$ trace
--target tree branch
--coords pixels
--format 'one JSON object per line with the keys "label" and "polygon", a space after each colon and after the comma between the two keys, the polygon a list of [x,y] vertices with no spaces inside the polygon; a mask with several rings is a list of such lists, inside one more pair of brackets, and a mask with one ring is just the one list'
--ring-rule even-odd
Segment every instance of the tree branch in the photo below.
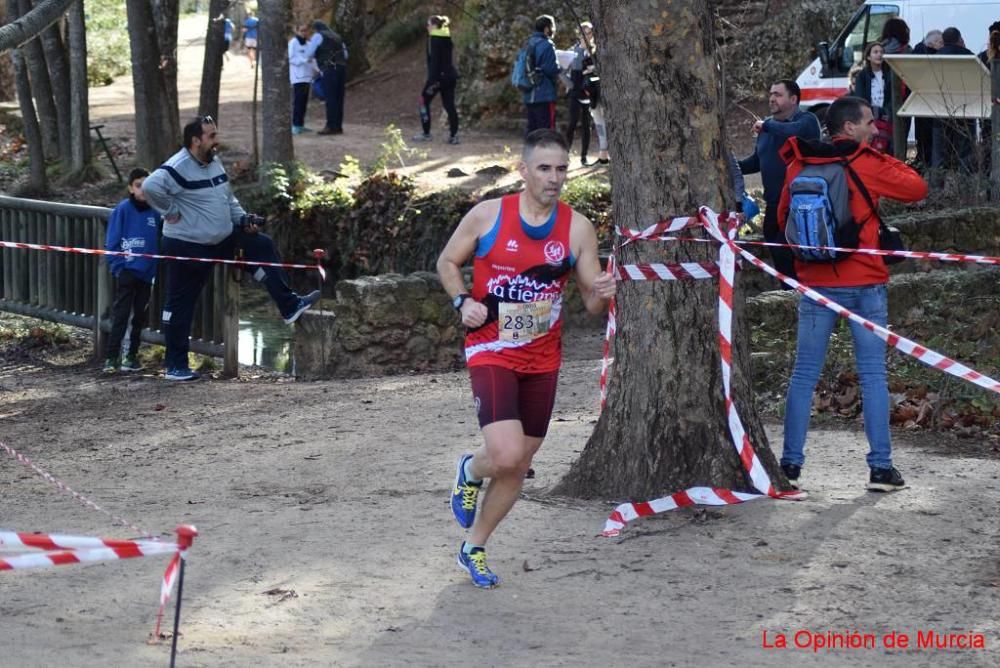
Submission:
{"label": "tree branch", "polygon": [[21,46],[39,34],[63,15],[74,0],[40,0],[36,6],[28,13],[7,24],[0,27],[0,53]]}

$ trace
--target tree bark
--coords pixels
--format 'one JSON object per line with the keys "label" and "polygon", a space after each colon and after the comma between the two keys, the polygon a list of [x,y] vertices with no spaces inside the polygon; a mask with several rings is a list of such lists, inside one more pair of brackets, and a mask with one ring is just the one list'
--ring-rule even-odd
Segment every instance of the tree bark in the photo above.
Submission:
{"label": "tree bark", "polygon": [[[617,334],[607,404],[581,456],[557,487],[556,493],[588,497],[646,500],[702,484],[743,491],[751,488],[728,432],[720,363],[718,328],[719,280],[620,283],[617,302]],[[621,225],[639,229],[666,217],[694,214],[703,204],[721,212],[733,200],[727,172],[712,10],[703,0],[676,0],[670,3],[627,3],[593,0],[592,14],[597,33],[598,57],[611,142],[614,219]],[[748,328],[742,318],[743,296],[737,279],[733,334],[733,398],[751,442],[778,489],[788,488],[769,449],[750,386]],[[635,242],[620,252],[621,263],[652,262],[717,261],[715,244]]]}
{"label": "tree bark", "polygon": [[[8,13],[12,18],[11,22],[0,27],[0,53],[20,46],[37,35],[48,26],[59,19],[74,0],[40,0],[31,12],[23,16],[13,11],[14,7],[8,4]],[[16,16],[20,18],[12,20]]]}
{"label": "tree bark", "polygon": [[205,43],[205,49],[199,99],[199,113],[210,115],[219,120],[219,97],[225,47],[224,34],[224,20],[214,20],[218,17],[222,16],[229,4],[229,0],[211,0],[209,10],[209,17]]}
{"label": "tree bark", "polygon": [[160,57],[160,68],[166,105],[162,110],[164,127],[168,137],[181,137],[181,126],[179,116],[179,101],[177,85],[177,54],[179,11],[179,0],[151,0]]}
{"label": "tree bark", "polygon": [[[20,49],[14,48],[11,52],[12,63],[15,71],[15,82],[24,129],[29,151],[29,179],[26,190],[29,193],[39,195],[45,193],[48,188],[42,135],[34,107],[27,67]],[[7,0],[7,13],[12,19],[20,15],[17,0]]]}
{"label": "tree bark", "polygon": [[294,158],[291,130],[291,118],[290,107],[291,95],[286,37],[291,18],[289,4],[286,0],[260,0],[259,5],[260,23],[258,32],[260,65],[262,72],[263,87],[262,124],[265,129],[262,135],[261,156],[263,163],[289,164]]}
{"label": "tree bark", "polygon": [[41,33],[41,38],[49,71],[57,117],[58,129],[59,156],[64,165],[68,167],[71,163],[72,150],[71,131],[71,112],[70,69],[66,49],[58,22],[52,24]]}
{"label": "tree bark", "polygon": [[149,0],[126,0],[133,78],[137,160],[138,164],[151,169],[163,162],[176,148],[181,140],[179,129],[171,127],[169,116],[177,117],[177,108],[168,111],[169,99],[160,65],[160,50]]}
{"label": "tree bark", "polygon": [[68,13],[68,38],[70,58],[70,128],[72,152],[71,157],[72,172],[79,173],[89,165],[91,160],[87,64],[87,50],[84,5],[84,0],[78,0],[70,6]]}
{"label": "tree bark", "polygon": [[334,23],[338,32],[345,41],[349,50],[349,58],[347,64],[347,78],[350,79],[367,71],[371,67],[366,55],[367,36],[366,21],[368,14],[365,0],[338,0],[333,13]]}
{"label": "tree bark", "polygon": [[[59,157],[59,133],[57,113],[48,68],[40,39],[36,38],[29,41],[22,46],[22,52],[28,69],[31,82],[31,91],[34,96],[36,109],[42,132],[43,145],[46,158],[53,159]],[[27,15],[32,9],[30,0],[19,0],[20,15]]]}

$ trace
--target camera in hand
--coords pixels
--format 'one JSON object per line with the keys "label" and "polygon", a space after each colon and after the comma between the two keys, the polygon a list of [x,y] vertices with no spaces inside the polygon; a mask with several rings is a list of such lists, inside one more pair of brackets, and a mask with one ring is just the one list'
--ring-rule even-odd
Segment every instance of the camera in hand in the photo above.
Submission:
{"label": "camera in hand", "polygon": [[240,222],[240,227],[244,229],[252,225],[259,227],[263,227],[266,222],[266,218],[257,214],[247,213],[242,216]]}

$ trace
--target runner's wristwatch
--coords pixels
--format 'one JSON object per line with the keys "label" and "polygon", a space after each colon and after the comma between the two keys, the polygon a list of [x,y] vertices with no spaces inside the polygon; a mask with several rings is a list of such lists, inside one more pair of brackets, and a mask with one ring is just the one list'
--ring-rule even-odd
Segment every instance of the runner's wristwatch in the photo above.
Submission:
{"label": "runner's wristwatch", "polygon": [[468,299],[472,299],[472,295],[468,293],[460,293],[453,299],[452,304],[456,311],[460,311],[464,303]]}

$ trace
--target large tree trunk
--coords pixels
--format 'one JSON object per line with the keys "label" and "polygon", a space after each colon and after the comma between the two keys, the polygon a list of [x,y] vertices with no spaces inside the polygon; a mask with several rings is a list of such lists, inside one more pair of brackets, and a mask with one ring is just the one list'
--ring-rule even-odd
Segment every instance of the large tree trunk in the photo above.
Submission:
{"label": "large tree trunk", "polygon": [[229,4],[229,0],[211,0],[209,10],[209,17],[205,43],[205,48],[199,100],[199,113],[210,115],[217,119],[219,118],[219,97],[225,47],[224,34],[224,20],[215,20],[222,16]]}
{"label": "large tree trunk", "polygon": [[[0,102],[14,100],[16,93],[16,84],[14,78],[13,64],[12,64],[9,53],[0,51]],[[0,26],[5,25],[8,21],[5,4],[0,2]]]}
{"label": "large tree trunk", "polygon": [[179,10],[179,0],[151,0],[160,57],[160,68],[166,105],[162,110],[166,136],[179,138],[181,134],[181,126],[179,118],[179,102],[177,84],[177,53]]}
{"label": "large tree trunk", "polygon": [[74,173],[80,174],[91,162],[87,65],[87,48],[85,23],[84,0],[77,0],[68,10],[68,38],[70,58],[70,126],[72,150],[71,155],[71,166]]}
{"label": "large tree trunk", "polygon": [[169,99],[160,65],[160,50],[149,0],[126,0],[133,77],[137,162],[148,169],[153,169],[175,151],[181,139],[179,130],[171,124],[170,118],[177,118],[177,109],[169,110]]}
{"label": "large tree trunk", "polygon": [[[35,104],[42,132],[43,145],[46,157],[52,159],[59,157],[59,138],[58,120],[48,68],[42,46],[41,41],[35,37],[21,47],[30,76],[32,93],[35,99]],[[29,14],[32,8],[30,0],[19,0],[19,8],[21,16]]]}
{"label": "large tree trunk", "polygon": [[[578,496],[646,500],[702,484],[744,491],[751,488],[727,428],[718,336],[719,280],[621,283],[617,301],[617,331],[607,404],[584,451],[555,491]],[[672,2],[628,3],[594,0],[592,14],[597,33],[598,56],[611,143],[614,220],[622,225],[639,229],[663,218],[695,213],[700,205],[722,211],[732,200],[727,174],[712,9],[704,0],[676,0]],[[748,435],[779,490],[786,483],[770,451],[754,402],[749,378],[748,329],[741,317],[743,299],[738,287],[734,305],[733,396]],[[718,250],[715,245],[692,243],[635,242],[621,251],[620,262],[715,262]]]}
{"label": "large tree trunk", "polygon": [[371,67],[366,54],[367,39],[366,20],[368,16],[365,0],[339,0],[333,13],[334,21],[337,30],[347,44],[349,51],[346,76],[349,79],[365,72]]}
{"label": "large tree trunk", "polygon": [[41,33],[41,38],[50,76],[58,123],[59,156],[64,165],[68,167],[71,163],[72,148],[71,135],[71,111],[70,68],[64,43],[58,22],[51,25]]}
{"label": "large tree trunk", "polygon": [[40,0],[31,12],[14,20],[20,14],[14,11],[15,7],[8,3],[8,14],[11,19],[10,23],[0,26],[0,53],[21,45],[36,36],[49,25],[58,20],[74,0]]}
{"label": "large tree trunk", "polygon": [[[34,107],[27,67],[20,49],[11,50],[12,63],[15,71],[15,81],[26,141],[29,149],[29,181],[25,190],[26,194],[41,195],[47,191],[47,183],[44,150],[41,131]],[[7,0],[7,13],[12,19],[18,16],[20,11],[16,0]]]}
{"label": "large tree trunk", "polygon": [[284,0],[261,0],[259,4],[260,22],[258,33],[260,66],[262,71],[264,97],[263,102],[263,125],[261,158],[263,163],[289,164],[294,158],[291,131],[291,119],[290,106],[291,96],[286,34],[291,19],[288,2]]}

